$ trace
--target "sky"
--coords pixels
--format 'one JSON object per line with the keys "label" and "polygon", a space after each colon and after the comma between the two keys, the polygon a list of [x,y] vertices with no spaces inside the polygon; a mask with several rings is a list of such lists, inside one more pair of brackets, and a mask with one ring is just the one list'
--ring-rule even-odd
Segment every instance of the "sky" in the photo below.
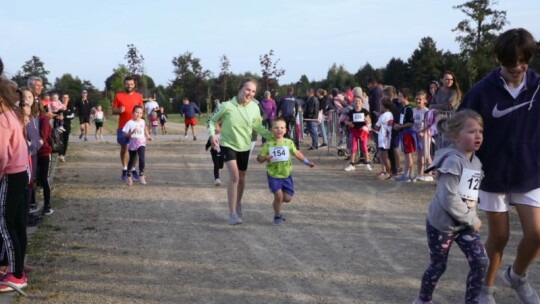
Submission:
{"label": "sky", "polygon": [[[134,44],[144,58],[145,73],[151,77],[157,85],[167,86],[174,77],[172,59],[188,52],[199,58],[203,67],[218,76],[220,70],[220,59],[224,54],[229,58],[231,71],[238,74],[246,72],[261,74],[259,57],[273,49],[279,68],[285,69],[285,75],[279,79],[280,83],[297,82],[303,74],[310,80],[323,80],[332,64],[342,65],[353,74],[367,63],[376,68],[384,67],[391,58],[408,59],[424,37],[431,36],[440,50],[459,53],[459,45],[455,40],[457,34],[451,31],[461,20],[468,19],[462,12],[452,8],[466,0],[405,0],[273,0],[269,1],[175,0],[109,0],[75,1],[70,0],[26,1],[0,0],[0,26],[2,33],[0,40],[0,57],[4,62],[6,74],[13,77],[32,56],[37,56],[44,62],[50,82],[66,73],[90,81],[96,88],[103,89],[105,80],[119,64],[126,64],[127,44]],[[508,23],[503,30],[521,26],[531,31],[536,40],[540,40],[540,0],[501,0],[492,8],[505,11]]]}

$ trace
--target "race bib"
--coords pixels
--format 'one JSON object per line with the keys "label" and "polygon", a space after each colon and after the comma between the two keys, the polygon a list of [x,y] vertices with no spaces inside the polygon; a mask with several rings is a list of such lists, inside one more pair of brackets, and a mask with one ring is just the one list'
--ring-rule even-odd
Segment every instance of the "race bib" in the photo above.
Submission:
{"label": "race bib", "polygon": [[285,146],[280,146],[276,147],[270,147],[269,149],[269,153],[272,157],[271,162],[275,162],[288,161],[290,158],[289,152],[289,148]]}
{"label": "race bib", "polygon": [[365,120],[365,116],[364,113],[353,113],[353,122],[357,123],[362,122],[366,121]]}
{"label": "race bib", "polygon": [[136,127],[134,132],[131,136],[131,138],[142,138],[144,137],[144,133],[143,128],[139,127]]}
{"label": "race bib", "polygon": [[399,121],[400,123],[398,124],[402,125],[404,124],[404,120],[405,114],[401,113],[400,116]]}
{"label": "race bib", "polygon": [[460,181],[458,188],[458,195],[462,198],[466,200],[477,201],[478,199],[478,194],[481,178],[481,171],[473,170],[464,168],[462,173]]}

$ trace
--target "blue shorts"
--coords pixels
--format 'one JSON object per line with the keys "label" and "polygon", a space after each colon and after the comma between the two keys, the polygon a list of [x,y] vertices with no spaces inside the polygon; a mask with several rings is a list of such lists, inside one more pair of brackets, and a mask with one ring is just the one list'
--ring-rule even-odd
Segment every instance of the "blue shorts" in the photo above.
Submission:
{"label": "blue shorts", "polygon": [[120,145],[128,145],[129,141],[130,138],[123,135],[123,130],[121,129],[117,129],[117,143]]}
{"label": "blue shorts", "polygon": [[267,174],[267,178],[269,187],[271,192],[275,193],[280,190],[281,190],[286,194],[292,197],[294,194],[294,189],[292,175],[290,175],[286,178],[276,178],[271,176]]}

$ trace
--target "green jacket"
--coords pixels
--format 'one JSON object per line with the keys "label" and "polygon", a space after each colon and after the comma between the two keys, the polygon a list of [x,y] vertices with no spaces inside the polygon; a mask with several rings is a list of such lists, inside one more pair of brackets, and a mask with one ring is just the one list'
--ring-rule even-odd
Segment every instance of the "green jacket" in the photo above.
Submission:
{"label": "green jacket", "polygon": [[229,101],[221,104],[208,120],[208,135],[211,136],[215,135],[215,125],[220,121],[222,122],[221,126],[220,145],[231,149],[238,152],[248,151],[251,147],[251,137],[253,130],[268,140],[272,139],[272,134],[262,124],[259,107],[255,102],[251,101],[247,104],[243,106],[238,103],[236,96]]}

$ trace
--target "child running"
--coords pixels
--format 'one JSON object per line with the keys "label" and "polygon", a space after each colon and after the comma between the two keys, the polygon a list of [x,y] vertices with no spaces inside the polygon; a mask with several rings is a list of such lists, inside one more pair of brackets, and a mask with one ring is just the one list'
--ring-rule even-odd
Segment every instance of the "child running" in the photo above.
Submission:
{"label": "child running", "polygon": [[157,138],[158,134],[159,120],[158,115],[155,111],[151,113],[150,120],[151,134]]}
{"label": "child running", "polygon": [[[213,148],[210,139],[209,137],[208,142],[207,141],[205,148],[208,152],[209,147],[214,167],[214,180],[215,178],[214,185],[216,186],[220,186],[221,184],[219,173],[219,169],[223,169],[224,161],[224,160],[221,154],[221,150],[219,148],[217,149]],[[220,139],[221,127],[221,123],[217,123],[215,126],[215,135],[217,136],[218,140]]]}
{"label": "child running", "polygon": [[[144,173],[145,163],[145,150],[146,140],[147,138],[150,142],[152,139],[149,133],[144,119],[141,119],[143,115],[143,109],[140,105],[133,108],[133,118],[126,123],[122,130],[125,137],[129,137],[128,149],[129,155],[128,168],[132,167],[134,163],[136,154],[138,155],[139,167],[139,180],[142,184],[146,184]],[[133,184],[132,179],[132,172],[128,171],[127,176],[127,185],[130,186]]]}
{"label": "child running", "polygon": [[431,303],[433,293],[439,279],[446,270],[449,251],[454,240],[465,255],[470,268],[466,283],[465,303],[478,303],[478,298],[480,294],[488,263],[488,259],[478,232],[481,226],[481,222],[476,211],[479,185],[482,177],[481,163],[475,154],[482,144],[483,138],[483,121],[480,115],[471,110],[464,110],[457,113],[447,120],[444,130],[454,144],[448,148],[437,151],[433,164],[427,171],[436,170],[438,177],[436,193],[429,206],[426,221],[427,240],[430,253],[430,264],[423,276],[419,296],[412,304]]}
{"label": "child running", "polygon": [[285,220],[281,213],[281,207],[283,202],[287,203],[291,202],[294,191],[292,175],[292,164],[291,155],[293,155],[299,160],[309,167],[315,167],[314,163],[305,158],[301,152],[297,150],[292,140],[285,138],[286,130],[286,122],[283,117],[279,117],[273,120],[271,130],[273,135],[273,139],[266,142],[257,158],[259,163],[267,162],[267,178],[270,190],[274,195],[273,205],[274,213],[273,225],[282,225]]}
{"label": "child running", "polygon": [[102,133],[103,129],[103,124],[105,120],[104,112],[102,110],[102,106],[98,105],[95,110],[94,113],[94,121],[96,129],[95,134],[95,139],[103,139]]}
{"label": "child running", "polygon": [[160,107],[158,112],[159,120],[161,128],[162,135],[167,134],[166,123],[168,119],[168,117],[166,113],[164,112],[164,108],[162,107]]}

